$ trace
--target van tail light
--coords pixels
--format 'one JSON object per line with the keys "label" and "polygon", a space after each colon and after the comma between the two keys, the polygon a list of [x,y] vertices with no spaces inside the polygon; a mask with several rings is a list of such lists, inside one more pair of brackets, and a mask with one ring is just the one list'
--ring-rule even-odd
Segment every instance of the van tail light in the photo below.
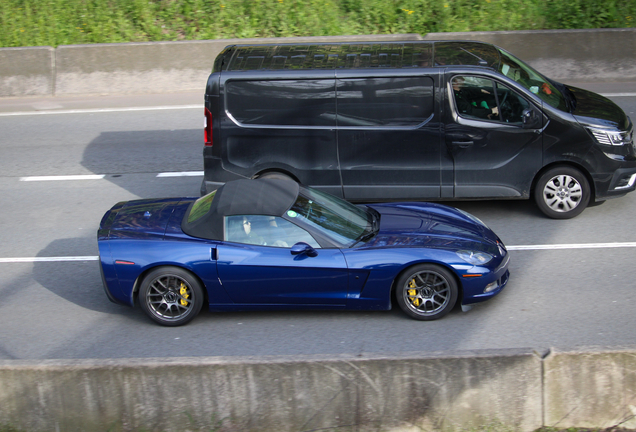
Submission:
{"label": "van tail light", "polygon": [[212,137],[212,115],[208,108],[204,108],[204,145],[210,148],[213,144]]}

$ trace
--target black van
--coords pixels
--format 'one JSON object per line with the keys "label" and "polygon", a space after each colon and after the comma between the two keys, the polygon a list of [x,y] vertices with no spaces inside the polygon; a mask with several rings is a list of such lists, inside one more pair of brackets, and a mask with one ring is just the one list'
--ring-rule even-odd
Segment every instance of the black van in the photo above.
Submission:
{"label": "black van", "polygon": [[541,210],[551,218],[571,218],[581,213],[589,202],[621,196],[636,189],[636,158],[632,122],[618,106],[600,95],[550,80],[504,50],[490,44],[464,41],[249,45],[227,46],[217,57],[207,83],[205,98],[204,194],[217,188],[221,183],[238,178],[272,177],[289,178],[354,202],[371,202],[397,200],[499,199],[526,199],[533,196]]}

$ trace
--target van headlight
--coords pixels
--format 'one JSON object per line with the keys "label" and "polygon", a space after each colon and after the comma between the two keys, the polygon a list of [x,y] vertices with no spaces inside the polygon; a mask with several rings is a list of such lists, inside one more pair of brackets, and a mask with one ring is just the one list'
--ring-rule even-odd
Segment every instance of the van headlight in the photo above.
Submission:
{"label": "van headlight", "polygon": [[465,250],[461,250],[456,252],[459,257],[470,264],[475,265],[484,265],[491,261],[493,257],[492,255],[482,252],[478,252]]}
{"label": "van headlight", "polygon": [[628,145],[632,143],[632,138],[633,132],[619,131],[613,131],[602,129],[587,127],[590,132],[599,143],[605,145],[611,145],[615,146]]}

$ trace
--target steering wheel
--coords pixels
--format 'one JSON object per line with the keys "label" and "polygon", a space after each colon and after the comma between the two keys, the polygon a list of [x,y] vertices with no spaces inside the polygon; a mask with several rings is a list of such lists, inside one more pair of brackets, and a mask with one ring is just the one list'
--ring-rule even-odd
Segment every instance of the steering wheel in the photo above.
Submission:
{"label": "steering wheel", "polygon": [[510,91],[506,91],[506,92],[503,98],[500,103],[500,110],[503,121],[507,121],[512,118],[513,111],[512,107],[509,101],[507,103],[507,99],[510,93]]}

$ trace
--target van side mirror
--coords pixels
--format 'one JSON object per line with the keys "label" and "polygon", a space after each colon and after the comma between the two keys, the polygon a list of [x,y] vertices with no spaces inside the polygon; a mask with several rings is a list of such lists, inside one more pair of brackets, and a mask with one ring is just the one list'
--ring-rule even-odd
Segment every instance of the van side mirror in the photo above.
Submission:
{"label": "van side mirror", "polygon": [[530,109],[525,109],[522,114],[522,121],[524,129],[536,129],[541,127],[541,116],[538,116],[534,110]]}

